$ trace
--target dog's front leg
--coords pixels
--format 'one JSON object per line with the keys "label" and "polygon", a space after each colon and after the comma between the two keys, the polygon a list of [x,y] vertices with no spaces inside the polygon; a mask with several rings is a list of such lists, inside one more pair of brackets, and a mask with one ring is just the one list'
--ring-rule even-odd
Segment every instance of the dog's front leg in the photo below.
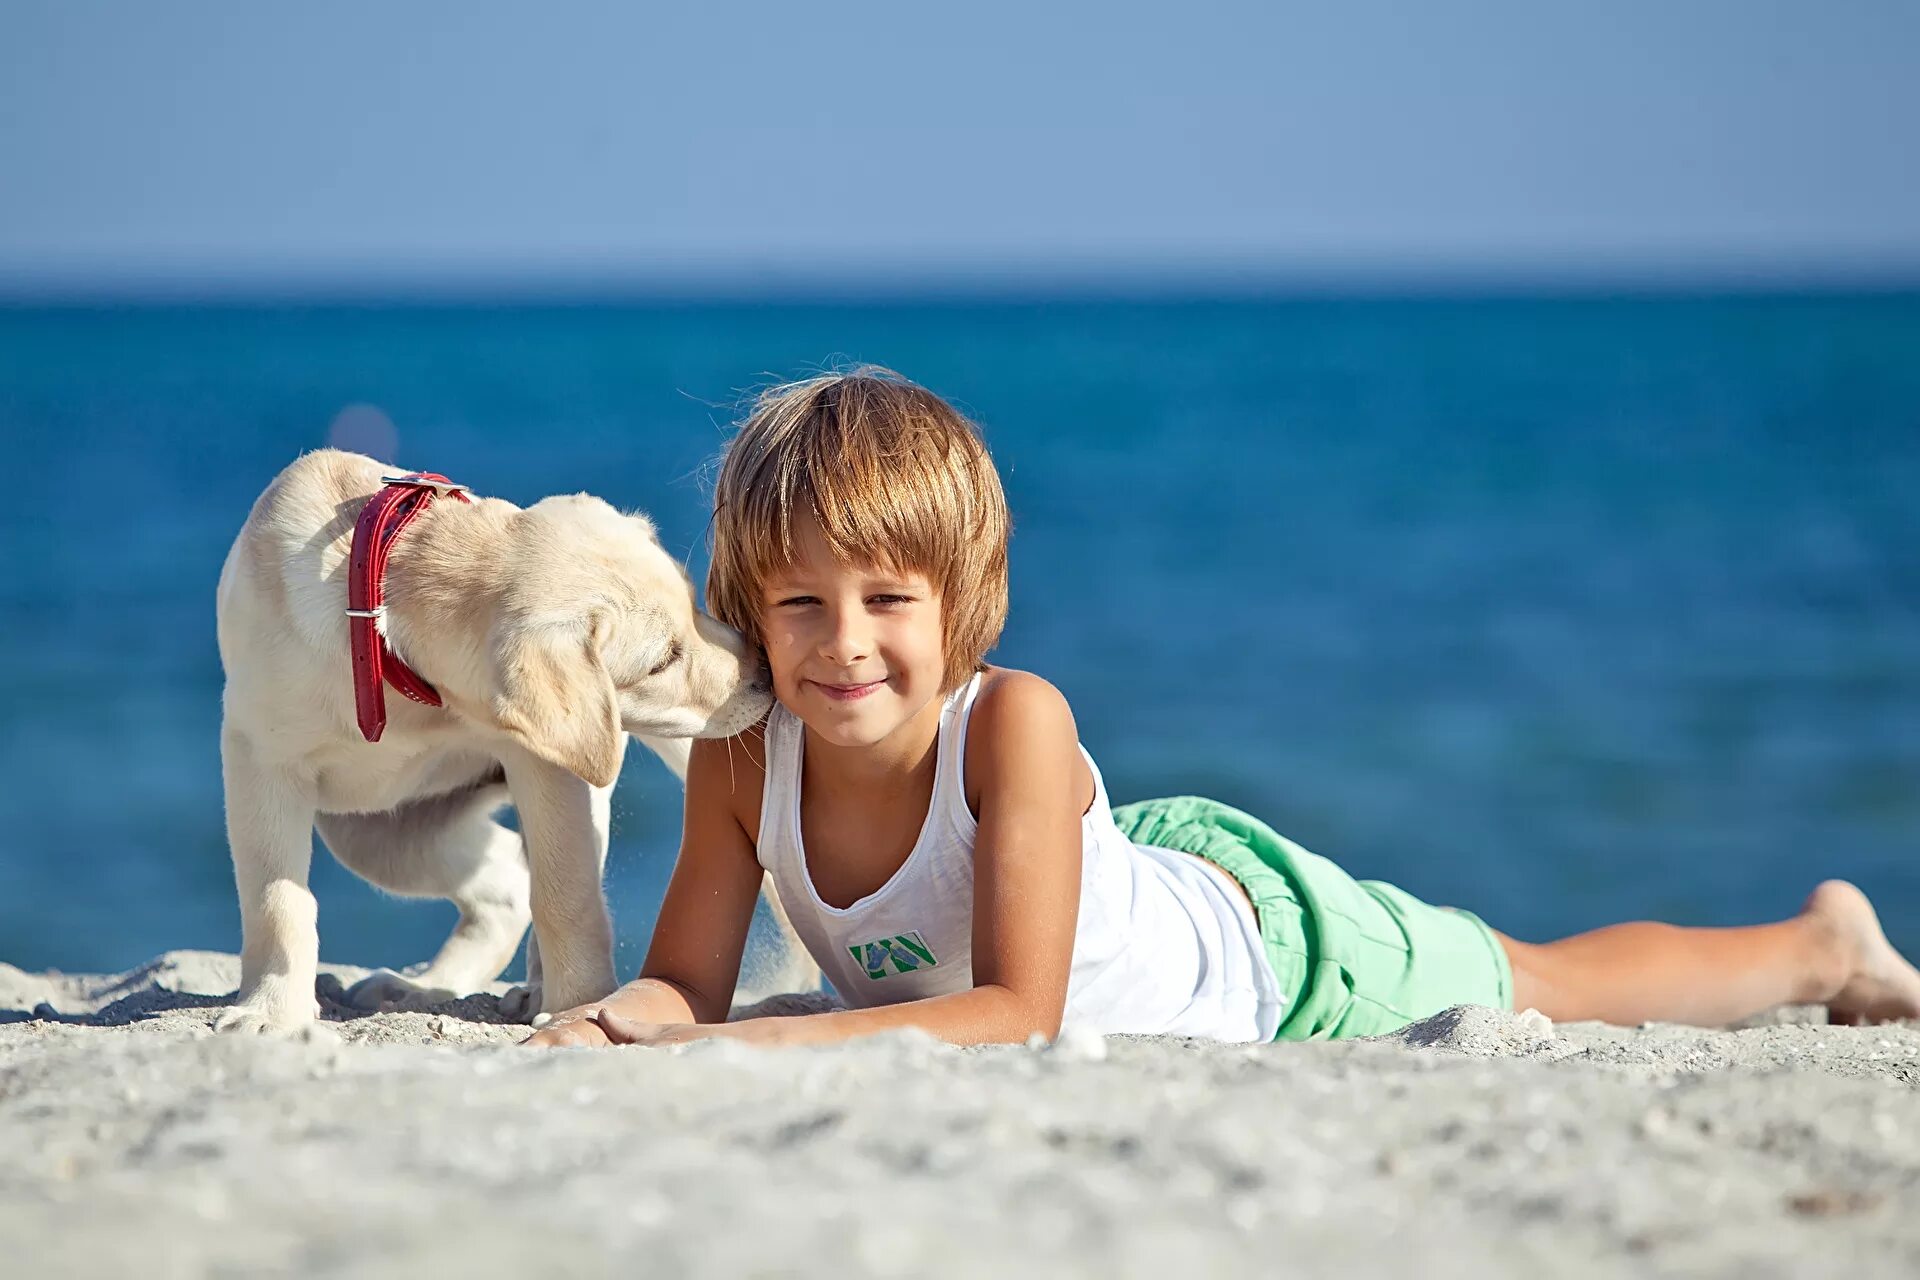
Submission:
{"label": "dog's front leg", "polygon": [[222,759],[227,829],[242,917],[243,938],[241,983],[236,1004],[215,1023],[218,1031],[293,1032],[310,1025],[318,1012],[315,989],[318,950],[316,902],[308,887],[315,810],[312,801],[293,780],[259,761],[257,750],[242,731],[222,723]]}
{"label": "dog's front leg", "polygon": [[529,860],[534,941],[539,957],[539,1010],[552,1014],[607,996],[615,988],[611,924],[601,884],[608,843],[611,788],[596,788],[567,771],[513,746],[501,755]]}

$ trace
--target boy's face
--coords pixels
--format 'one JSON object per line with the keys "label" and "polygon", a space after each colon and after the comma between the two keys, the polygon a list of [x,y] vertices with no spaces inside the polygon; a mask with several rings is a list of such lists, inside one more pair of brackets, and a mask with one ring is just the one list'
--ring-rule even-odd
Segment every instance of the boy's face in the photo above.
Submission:
{"label": "boy's face", "polygon": [[795,565],[769,580],[762,596],[760,621],[776,697],[820,737],[838,746],[870,746],[886,739],[938,701],[944,664],[940,599],[925,574],[868,566],[845,566],[835,561],[816,523],[809,518],[797,527]]}

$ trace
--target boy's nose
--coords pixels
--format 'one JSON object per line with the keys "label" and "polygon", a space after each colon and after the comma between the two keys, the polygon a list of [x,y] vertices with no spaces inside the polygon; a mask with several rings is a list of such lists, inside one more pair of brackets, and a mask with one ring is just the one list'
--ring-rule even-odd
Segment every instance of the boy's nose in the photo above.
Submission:
{"label": "boy's nose", "polygon": [[870,641],[858,615],[844,614],[835,620],[821,647],[822,656],[839,667],[849,667],[869,656]]}

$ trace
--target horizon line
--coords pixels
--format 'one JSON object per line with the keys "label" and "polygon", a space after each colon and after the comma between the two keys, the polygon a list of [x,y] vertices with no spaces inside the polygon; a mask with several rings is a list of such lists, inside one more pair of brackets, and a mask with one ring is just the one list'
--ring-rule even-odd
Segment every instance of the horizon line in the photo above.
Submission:
{"label": "horizon line", "polygon": [[184,306],[300,307],[725,305],[730,303],[837,304],[1244,301],[1560,297],[1873,296],[1920,293],[1920,262],[1814,268],[1711,264],[1682,267],[1604,265],[1590,268],[1470,267],[1305,269],[1178,266],[961,269],[866,272],[774,269],[588,272],[357,272],[330,276],[319,272],[56,273],[0,272],[0,308],[88,308]]}

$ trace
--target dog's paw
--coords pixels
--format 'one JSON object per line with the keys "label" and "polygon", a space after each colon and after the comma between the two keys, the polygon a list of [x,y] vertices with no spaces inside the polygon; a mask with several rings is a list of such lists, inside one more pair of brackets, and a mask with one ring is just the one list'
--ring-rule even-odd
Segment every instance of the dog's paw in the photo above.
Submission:
{"label": "dog's paw", "polygon": [[293,1036],[301,1035],[313,1027],[318,1013],[317,1007],[306,1008],[277,1006],[264,1002],[248,1002],[234,1005],[214,1022],[214,1030],[221,1034]]}
{"label": "dog's paw", "polygon": [[342,1003],[357,1010],[372,1012],[400,1010],[419,1011],[450,1002],[458,997],[453,992],[443,989],[423,986],[404,976],[387,970],[378,970],[343,992]]}
{"label": "dog's paw", "polygon": [[499,1007],[502,1017],[510,1021],[522,1023],[533,1022],[541,1011],[542,993],[539,985],[516,985],[499,997]]}
{"label": "dog's paw", "polygon": [[346,990],[340,979],[332,973],[321,973],[316,977],[315,990],[316,996],[323,1005],[328,1004],[339,1006],[347,1006]]}

